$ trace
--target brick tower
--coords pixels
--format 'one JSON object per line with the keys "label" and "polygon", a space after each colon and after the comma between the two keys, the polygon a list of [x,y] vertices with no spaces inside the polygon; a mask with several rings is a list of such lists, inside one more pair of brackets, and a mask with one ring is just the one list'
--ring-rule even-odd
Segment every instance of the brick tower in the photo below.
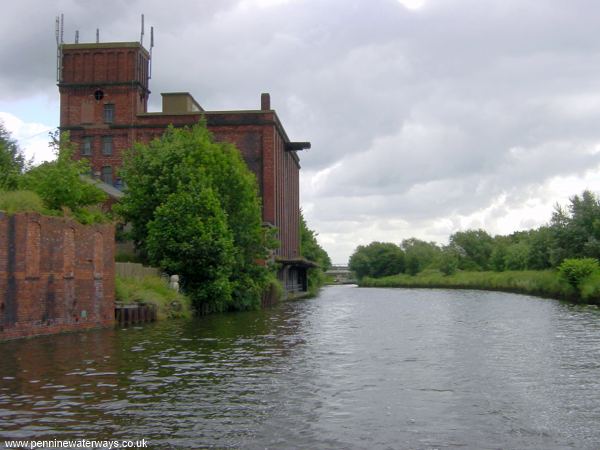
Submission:
{"label": "brick tower", "polygon": [[135,140],[135,132],[138,114],[147,112],[149,69],[150,54],[138,43],[105,43],[101,44],[62,44],[62,69],[59,76],[60,106],[60,119],[61,129],[69,130],[72,141],[79,144],[79,157],[84,157],[90,160],[93,174],[108,184],[119,186],[119,179],[116,169],[121,165],[123,150],[131,147]]}

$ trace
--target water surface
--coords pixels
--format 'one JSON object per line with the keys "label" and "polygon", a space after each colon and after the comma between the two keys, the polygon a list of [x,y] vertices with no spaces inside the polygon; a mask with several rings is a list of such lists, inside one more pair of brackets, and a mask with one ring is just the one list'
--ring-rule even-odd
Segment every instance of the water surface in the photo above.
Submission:
{"label": "water surface", "polygon": [[340,286],[326,288],[318,299],[287,303],[265,311],[211,316],[195,320],[164,322],[138,328],[101,330],[0,343],[0,439],[150,439],[152,449],[216,447],[242,448],[423,449],[437,448],[498,449],[600,449],[600,311],[537,298],[501,293],[445,290],[366,289]]}

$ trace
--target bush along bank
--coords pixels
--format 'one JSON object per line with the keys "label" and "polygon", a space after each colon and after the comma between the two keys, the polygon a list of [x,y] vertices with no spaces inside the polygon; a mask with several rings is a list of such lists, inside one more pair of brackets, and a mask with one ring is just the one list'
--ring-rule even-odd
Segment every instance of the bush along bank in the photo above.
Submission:
{"label": "bush along bank", "polygon": [[560,270],[485,272],[478,272],[460,271],[450,275],[445,275],[441,272],[436,270],[428,270],[415,275],[400,274],[378,278],[365,277],[358,284],[362,287],[392,287],[415,288],[443,288],[489,290],[525,294],[574,302],[600,305],[600,271],[589,272],[576,279],[570,279],[561,266]]}

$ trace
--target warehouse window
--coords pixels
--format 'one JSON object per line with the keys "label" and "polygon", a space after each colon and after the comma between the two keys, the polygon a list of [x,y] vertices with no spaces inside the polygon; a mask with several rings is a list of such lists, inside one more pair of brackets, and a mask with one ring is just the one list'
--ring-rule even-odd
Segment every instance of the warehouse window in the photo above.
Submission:
{"label": "warehouse window", "polygon": [[114,104],[105,104],[104,107],[104,122],[107,123],[113,123],[114,121]]}
{"label": "warehouse window", "polygon": [[89,136],[87,136],[82,138],[82,142],[80,150],[81,155],[84,156],[91,156],[92,154],[92,148],[93,138]]}
{"label": "warehouse window", "polygon": [[108,156],[112,155],[113,149],[113,140],[112,136],[105,136],[103,137],[102,138],[102,153],[104,156]]}

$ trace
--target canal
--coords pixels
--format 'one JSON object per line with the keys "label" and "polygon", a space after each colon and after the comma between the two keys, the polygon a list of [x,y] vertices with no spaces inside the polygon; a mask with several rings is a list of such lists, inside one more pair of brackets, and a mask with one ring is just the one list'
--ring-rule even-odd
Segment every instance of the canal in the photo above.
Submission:
{"label": "canal", "polygon": [[238,448],[367,449],[536,449],[600,449],[600,310],[531,297],[491,292],[438,290],[362,289],[351,286],[326,287],[318,299],[286,303],[264,311],[210,316],[190,321],[161,322],[139,328],[103,330],[0,343],[0,449],[4,439],[101,439],[150,440],[150,448],[167,449],[214,447]]}

